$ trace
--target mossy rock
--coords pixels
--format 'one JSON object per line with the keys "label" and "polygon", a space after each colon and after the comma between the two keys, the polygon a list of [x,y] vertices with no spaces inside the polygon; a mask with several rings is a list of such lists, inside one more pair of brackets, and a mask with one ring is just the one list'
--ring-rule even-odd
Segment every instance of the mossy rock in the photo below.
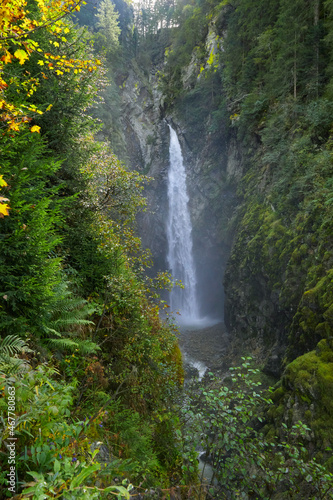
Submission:
{"label": "mossy rock", "polygon": [[309,425],[311,422],[311,430],[314,432],[316,445],[318,448],[322,449],[333,444],[333,353],[329,341],[324,339],[318,343],[317,349],[299,357],[287,366],[284,377],[284,385],[293,393],[295,393],[308,408],[304,413],[304,417]]}
{"label": "mossy rock", "polygon": [[277,387],[271,395],[271,398],[274,403],[275,403],[281,400],[286,393],[286,388],[281,385],[278,387]]}

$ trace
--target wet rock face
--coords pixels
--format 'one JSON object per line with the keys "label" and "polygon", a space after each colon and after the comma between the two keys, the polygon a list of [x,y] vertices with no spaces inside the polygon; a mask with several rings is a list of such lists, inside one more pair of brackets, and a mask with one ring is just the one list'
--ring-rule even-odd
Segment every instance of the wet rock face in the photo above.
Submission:
{"label": "wet rock face", "polygon": [[224,279],[226,296],[225,303],[225,323],[233,338],[239,339],[243,344],[244,352],[254,356],[260,364],[264,366],[264,372],[277,378],[281,376],[283,368],[283,359],[285,355],[287,342],[286,333],[288,318],[285,312],[280,307],[278,294],[272,290],[268,276],[260,266],[256,267],[256,262],[244,240],[238,235],[227,264]]}
{"label": "wet rock face", "polygon": [[161,115],[161,106],[162,94],[157,90],[157,76],[153,71],[147,76],[135,64],[129,69],[127,78],[123,84],[122,94],[123,108],[123,132],[128,158],[127,164],[133,169],[149,177],[150,181],[143,192],[147,199],[147,211],[138,217],[139,233],[142,239],[143,246],[150,249],[154,258],[154,271],[166,269],[166,251],[167,245],[165,231],[165,215],[167,211],[167,180],[169,135],[167,125]]}

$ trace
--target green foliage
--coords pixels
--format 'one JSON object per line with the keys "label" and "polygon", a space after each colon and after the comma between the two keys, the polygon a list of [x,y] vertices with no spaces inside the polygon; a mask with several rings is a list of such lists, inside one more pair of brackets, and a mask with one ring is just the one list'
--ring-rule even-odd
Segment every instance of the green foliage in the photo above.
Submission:
{"label": "green foliage", "polygon": [[24,370],[27,366],[27,362],[17,357],[17,354],[21,354],[23,352],[31,352],[31,351],[25,341],[17,336],[13,335],[9,335],[0,340],[0,375],[4,375],[6,373],[10,375],[20,370]]}
{"label": "green foliage", "polygon": [[[288,365],[283,380],[284,387],[291,388],[295,394],[302,399],[305,413],[310,410],[309,419],[309,423],[314,434],[314,438],[317,448],[323,450],[330,446],[333,438],[332,425],[332,379],[333,375],[332,370],[332,358],[331,341],[324,339],[319,342],[315,351],[309,352],[298,358]],[[280,402],[284,402],[283,397]],[[313,406],[314,401],[317,403]]]}
{"label": "green foliage", "polygon": [[46,147],[38,137],[24,134],[14,142],[7,139],[3,140],[3,156],[4,160],[3,171],[8,173],[12,207],[11,217],[5,218],[1,225],[3,248],[0,261],[1,304],[0,315],[1,328],[6,334],[39,335],[42,328],[41,324],[53,298],[54,290],[61,282],[60,259],[55,251],[61,240],[56,233],[56,228],[61,222],[60,205],[55,202],[56,189],[47,187],[47,179],[60,165],[42,157]]}
{"label": "green foliage", "polygon": [[[8,387],[15,387],[15,400],[17,449],[23,450],[16,463],[20,480],[23,485],[22,498],[41,498],[51,498],[62,491],[63,498],[103,498],[110,492],[121,495],[119,498],[129,498],[130,484],[126,487],[115,485],[99,488],[94,485],[97,472],[101,471],[104,478],[118,473],[119,462],[115,461],[112,465],[104,468],[95,459],[99,449],[92,451],[87,439],[91,436],[91,421],[75,421],[71,416],[70,408],[73,402],[74,387],[57,381],[54,377],[56,371],[40,364],[36,370],[29,369],[24,373],[8,379],[4,387],[4,394],[8,395]],[[1,433],[1,443],[6,442],[8,435],[8,428],[5,424]],[[6,406],[6,398],[2,398],[1,404],[3,410]]]}
{"label": "green foliage", "polygon": [[118,25],[118,20],[119,14],[115,10],[114,4],[109,0],[102,0],[99,5],[96,14],[98,20],[96,25],[98,29],[98,34],[95,36],[96,50],[101,53],[102,46],[105,50],[107,59],[113,56],[119,44],[118,39],[121,31]]}
{"label": "green foliage", "polygon": [[[228,498],[236,493],[238,498],[246,498],[249,494],[261,499],[273,498],[273,493],[279,493],[284,498],[328,498],[333,490],[333,476],[326,468],[308,457],[304,442],[310,429],[300,422],[289,426],[282,422],[281,438],[265,438],[261,430],[264,420],[264,408],[273,403],[259,387],[261,383],[253,381],[258,370],[251,369],[250,358],[243,358],[242,366],[231,370],[230,381],[224,383],[211,376],[205,387],[199,386],[187,394],[186,403],[182,410],[184,424],[185,442],[190,442],[193,447],[198,446],[204,451],[206,460],[211,464],[213,473],[209,486],[203,485],[195,487],[195,498],[200,498],[207,487],[206,495],[221,499]],[[194,465],[184,465],[185,470],[194,471]],[[205,474],[203,468],[201,483]]]}
{"label": "green foliage", "polygon": [[[7,397],[8,387],[15,388],[16,402],[15,408],[17,445],[16,467],[20,480],[16,491],[24,498],[129,498],[132,478],[146,486],[169,486],[168,471],[174,467],[178,456],[172,444],[163,452],[163,443],[172,437],[173,419],[164,438],[156,437],[158,417],[170,403],[170,399],[182,382],[181,358],[174,332],[160,322],[156,305],[157,293],[146,286],[145,269],[150,263],[150,253],[142,251],[140,239],[135,234],[136,213],[146,205],[142,195],[144,178],[134,172],[128,172],[106,145],[96,141],[97,121],[90,115],[101,100],[98,93],[106,86],[105,70],[94,66],[92,47],[93,36],[66,20],[66,39],[55,32],[47,38],[43,30],[35,30],[34,34],[42,50],[57,57],[70,59],[85,56],[92,65],[67,72],[56,61],[41,61],[38,52],[32,54],[24,69],[39,78],[39,86],[33,94],[16,96],[16,86],[8,91],[16,102],[49,111],[34,117],[34,124],[41,128],[41,134],[22,131],[13,136],[6,135],[1,138],[1,172],[9,185],[1,191],[4,197],[10,193],[11,214],[1,221],[0,293],[0,323],[3,339],[0,344],[0,372],[3,383],[2,395]],[[110,3],[104,2],[97,13],[98,27],[96,45],[106,45],[108,61],[114,56],[119,30],[113,30],[118,17]],[[7,453],[1,450],[0,496],[6,495]],[[1,445],[10,436],[7,423],[2,416]],[[6,408],[6,397],[1,397],[1,416]],[[115,87],[106,99],[109,103],[115,93]],[[16,64],[12,72],[24,71]],[[165,275],[160,281],[170,282]],[[59,66],[56,72],[49,66]],[[107,458],[102,459],[107,447]]]}

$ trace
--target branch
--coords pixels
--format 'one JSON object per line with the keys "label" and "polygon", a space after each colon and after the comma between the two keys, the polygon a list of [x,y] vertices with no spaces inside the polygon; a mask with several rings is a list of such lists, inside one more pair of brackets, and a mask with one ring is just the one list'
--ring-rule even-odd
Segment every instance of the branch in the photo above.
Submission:
{"label": "branch", "polygon": [[233,106],[244,99],[245,98],[252,94],[250,93],[246,94],[244,94],[244,95],[235,100],[231,101],[228,107],[228,109],[232,109]]}

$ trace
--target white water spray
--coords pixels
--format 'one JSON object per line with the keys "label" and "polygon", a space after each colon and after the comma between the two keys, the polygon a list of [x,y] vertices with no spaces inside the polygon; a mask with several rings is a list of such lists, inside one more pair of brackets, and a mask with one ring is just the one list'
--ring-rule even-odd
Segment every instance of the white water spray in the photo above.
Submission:
{"label": "white water spray", "polygon": [[169,151],[170,163],[168,175],[168,194],[169,210],[167,226],[168,253],[167,258],[169,267],[174,278],[181,281],[185,288],[174,287],[170,294],[170,305],[173,312],[179,311],[181,314],[181,322],[190,322],[197,321],[199,317],[196,290],[196,276],[192,250],[192,228],[188,205],[189,198],[187,193],[186,182],[186,174],[180,144],[176,133],[169,124],[170,134],[170,144]]}

